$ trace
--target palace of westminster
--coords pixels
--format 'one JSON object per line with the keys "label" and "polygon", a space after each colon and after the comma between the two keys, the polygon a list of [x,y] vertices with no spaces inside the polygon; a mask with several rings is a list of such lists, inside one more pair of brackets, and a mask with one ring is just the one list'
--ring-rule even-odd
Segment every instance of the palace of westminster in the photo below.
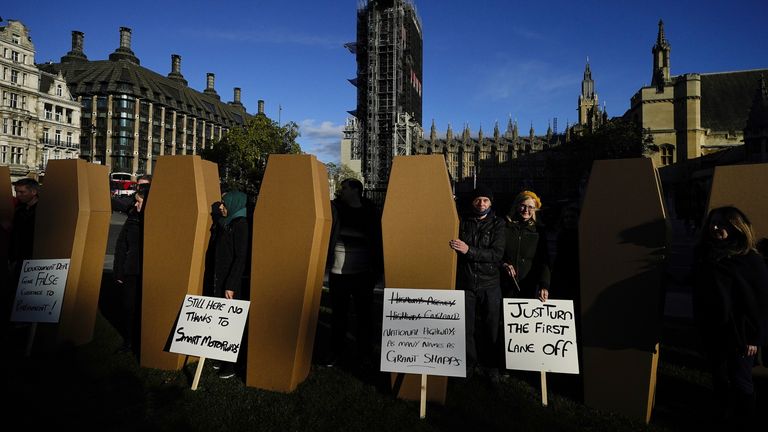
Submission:
{"label": "palace of westminster", "polygon": [[[240,100],[240,88],[234,89],[232,102],[223,102],[214,87],[214,75],[209,72],[203,92],[191,88],[181,72],[181,57],[173,53],[167,76],[143,67],[131,48],[131,28],[120,28],[118,48],[105,60],[88,60],[84,48],[84,33],[73,30],[71,50],[57,63],[34,64],[34,48],[27,28],[17,20],[0,21],[0,79],[1,103],[0,164],[10,166],[12,179],[43,174],[48,159],[79,158],[110,166],[110,172],[151,173],[157,156],[171,154],[194,154],[216,142],[231,128],[243,125],[250,117]],[[345,45],[357,58],[357,75],[349,80],[357,89],[357,104],[346,124],[341,141],[341,163],[361,174],[368,189],[385,189],[393,155],[442,154],[457,194],[482,180],[503,197],[530,186],[545,196],[561,187],[548,162],[549,149],[569,145],[576,135],[595,130],[610,119],[599,103],[589,63],[585,67],[578,103],[578,122],[559,133],[550,126],[545,135],[537,135],[532,126],[527,133],[519,134],[517,122],[510,119],[502,131],[497,122],[491,132],[471,131],[468,125],[455,132],[451,127],[439,134],[433,120],[428,134],[422,127],[422,26],[410,0],[370,0],[358,6],[357,41]],[[676,166],[691,160],[723,159],[722,150],[736,151],[735,161],[768,161],[768,69],[675,75],[671,74],[670,45],[660,20],[656,42],[652,47],[651,85],[639,89],[630,99],[630,108],[622,115],[650,135],[657,150],[649,155],[658,167]],[[259,101],[258,113],[263,115],[263,101]]]}

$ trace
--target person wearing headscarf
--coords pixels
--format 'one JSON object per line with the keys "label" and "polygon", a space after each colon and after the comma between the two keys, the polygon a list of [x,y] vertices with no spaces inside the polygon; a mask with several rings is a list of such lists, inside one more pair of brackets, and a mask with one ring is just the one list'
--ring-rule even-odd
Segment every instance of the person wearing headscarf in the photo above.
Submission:
{"label": "person wearing headscarf", "polygon": [[[216,219],[217,228],[215,236],[214,296],[230,299],[240,299],[242,294],[242,279],[246,265],[249,241],[249,229],[247,219],[247,195],[239,191],[231,191],[223,195],[219,208],[220,216]],[[219,377],[225,379],[235,376],[235,363],[222,362],[215,364],[219,369]]]}
{"label": "person wearing headscarf", "polygon": [[242,289],[242,278],[246,262],[248,243],[248,226],[246,216],[247,195],[239,191],[230,191],[223,196],[219,209],[221,216],[217,221],[218,227],[215,240],[216,244],[215,283],[214,295],[230,299],[239,299]]}

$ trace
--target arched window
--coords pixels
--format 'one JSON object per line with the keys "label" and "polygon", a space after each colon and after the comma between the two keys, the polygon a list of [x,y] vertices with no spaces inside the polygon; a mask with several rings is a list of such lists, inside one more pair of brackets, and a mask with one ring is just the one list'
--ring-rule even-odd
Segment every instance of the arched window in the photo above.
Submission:
{"label": "arched window", "polygon": [[660,146],[661,158],[661,165],[664,166],[671,165],[674,161],[674,146],[671,144],[663,144]]}

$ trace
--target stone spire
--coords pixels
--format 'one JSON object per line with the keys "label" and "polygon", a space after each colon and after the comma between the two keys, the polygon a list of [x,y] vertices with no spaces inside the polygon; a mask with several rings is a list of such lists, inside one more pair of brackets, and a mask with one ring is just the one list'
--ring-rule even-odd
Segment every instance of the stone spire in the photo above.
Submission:
{"label": "stone spire", "polygon": [[660,19],[658,24],[659,30],[658,28],[657,40],[652,49],[653,59],[653,73],[651,83],[652,86],[656,86],[659,91],[663,90],[664,85],[670,81],[670,60],[671,46],[665,37],[664,30],[664,22]]}
{"label": "stone spire", "polygon": [[471,135],[470,128],[468,123],[465,123],[465,125],[464,129],[462,133],[462,141],[465,145],[469,143],[471,139]]}
{"label": "stone spire", "polygon": [[434,143],[435,142],[437,141],[437,133],[436,128],[435,121],[433,118],[430,130],[430,141]]}
{"label": "stone spire", "polygon": [[587,99],[594,99],[594,82],[592,78],[590,66],[588,56],[583,76],[582,85],[582,90],[581,97]]}

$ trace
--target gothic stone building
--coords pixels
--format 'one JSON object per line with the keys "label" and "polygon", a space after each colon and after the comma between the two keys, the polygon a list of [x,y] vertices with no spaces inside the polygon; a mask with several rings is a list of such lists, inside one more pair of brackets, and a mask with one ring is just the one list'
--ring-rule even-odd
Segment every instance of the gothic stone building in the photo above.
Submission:
{"label": "gothic stone building", "polygon": [[640,89],[631,99],[631,108],[623,115],[649,131],[660,151],[653,156],[657,166],[666,166],[744,144],[744,133],[754,96],[758,90],[761,75],[768,75],[768,69],[709,73],[691,73],[675,76],[671,74],[670,52],[671,46],[665,35],[663,22],[659,20],[656,44],[652,47],[653,63],[651,85]]}

